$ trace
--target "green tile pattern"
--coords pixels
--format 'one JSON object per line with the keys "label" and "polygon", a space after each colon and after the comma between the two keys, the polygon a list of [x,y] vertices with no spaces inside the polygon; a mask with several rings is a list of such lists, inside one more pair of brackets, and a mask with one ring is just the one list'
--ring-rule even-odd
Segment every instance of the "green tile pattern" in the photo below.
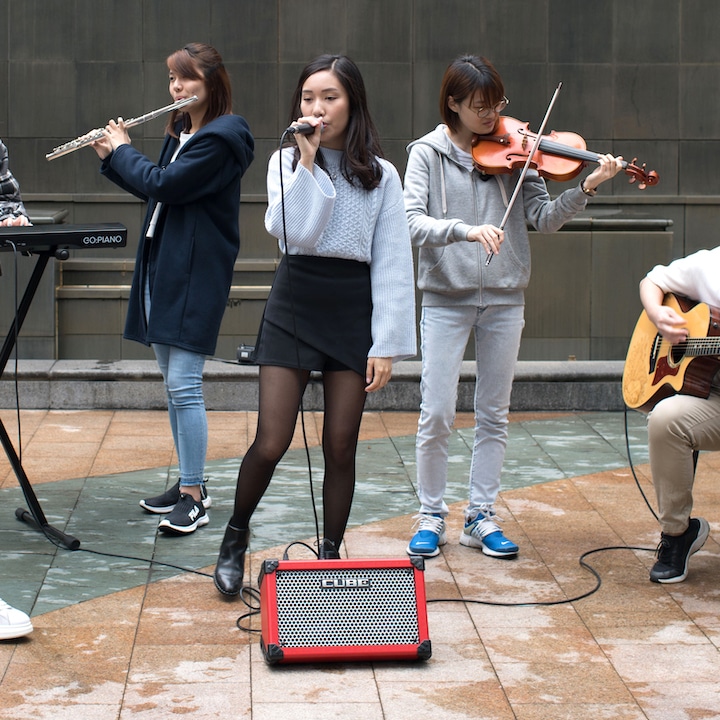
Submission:
{"label": "green tile pattern", "polygon": [[[19,487],[0,491],[4,512],[0,513],[0,548],[3,558],[2,598],[36,615],[175,575],[182,569],[203,571],[214,563],[233,501],[239,458],[232,458],[208,463],[211,523],[188,537],[169,537],[157,532],[158,516],[143,512],[138,505],[139,498],[155,495],[176,482],[175,467],[40,484],[33,487],[50,524],[80,539],[81,547],[76,551],[56,547],[35,530],[15,519],[15,507],[27,507]],[[503,491],[628,466],[623,413],[571,413],[551,418],[512,422],[509,426],[509,445],[501,483]],[[358,478],[350,523],[351,527],[416,512],[414,435],[360,442],[358,450]],[[321,503],[322,460],[319,448],[310,451],[310,474],[304,449],[289,451],[279,465],[269,489],[253,518],[252,552],[315,536],[314,519],[308,484],[311,473],[316,503]],[[451,435],[447,503],[466,500],[473,429],[457,429]],[[629,442],[633,464],[647,463],[645,419],[639,412],[627,415]],[[289,557],[309,557],[308,549],[293,548]]]}

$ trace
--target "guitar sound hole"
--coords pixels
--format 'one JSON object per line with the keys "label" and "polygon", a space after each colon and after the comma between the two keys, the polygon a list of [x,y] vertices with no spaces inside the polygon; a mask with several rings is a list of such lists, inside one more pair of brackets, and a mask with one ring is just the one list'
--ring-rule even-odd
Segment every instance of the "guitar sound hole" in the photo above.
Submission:
{"label": "guitar sound hole", "polygon": [[669,355],[671,361],[673,365],[679,364],[683,359],[685,355],[685,350],[684,346],[674,345]]}

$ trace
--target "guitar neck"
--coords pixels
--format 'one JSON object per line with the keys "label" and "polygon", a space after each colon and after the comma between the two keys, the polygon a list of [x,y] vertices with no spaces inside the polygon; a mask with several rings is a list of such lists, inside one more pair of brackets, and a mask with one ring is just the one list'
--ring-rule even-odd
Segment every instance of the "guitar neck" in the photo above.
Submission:
{"label": "guitar neck", "polygon": [[705,338],[689,338],[683,343],[679,343],[677,347],[681,348],[685,355],[697,357],[704,356],[713,356],[720,355],[720,337],[707,337]]}

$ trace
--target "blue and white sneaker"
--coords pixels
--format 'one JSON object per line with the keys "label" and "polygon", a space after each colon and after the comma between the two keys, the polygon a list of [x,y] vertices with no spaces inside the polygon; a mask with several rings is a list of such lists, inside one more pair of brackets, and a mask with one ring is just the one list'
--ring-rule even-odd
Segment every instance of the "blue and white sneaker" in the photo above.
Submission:
{"label": "blue and white sneaker", "polygon": [[504,536],[497,523],[499,519],[491,508],[479,511],[475,517],[467,520],[460,538],[460,545],[476,548],[481,548],[483,553],[489,556],[507,558],[516,556],[519,551],[518,546]]}
{"label": "blue and white sneaker", "polygon": [[442,516],[438,514],[428,514],[422,513],[414,516],[416,520],[415,526],[417,530],[410,542],[406,551],[410,555],[417,555],[425,557],[433,557],[439,554],[439,546],[446,544],[445,522]]}

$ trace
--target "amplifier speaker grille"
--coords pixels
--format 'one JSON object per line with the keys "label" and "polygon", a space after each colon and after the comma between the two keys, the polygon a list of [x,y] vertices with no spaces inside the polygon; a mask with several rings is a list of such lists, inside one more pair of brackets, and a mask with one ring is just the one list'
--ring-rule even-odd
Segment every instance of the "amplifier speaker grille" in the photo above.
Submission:
{"label": "amplifier speaker grille", "polygon": [[328,570],[299,573],[277,572],[277,594],[286,601],[278,604],[278,637],[281,644],[299,647],[331,645],[384,645],[389,642],[414,644],[419,641],[414,577],[411,570],[367,569],[332,570],[332,576],[328,576]]}
{"label": "amplifier speaker grille", "polygon": [[430,656],[430,642],[428,636],[422,558],[396,560],[318,561],[305,562],[272,560],[264,562],[259,581],[261,592],[262,646],[268,662],[286,662],[329,659],[343,659],[402,658],[425,659]]}

